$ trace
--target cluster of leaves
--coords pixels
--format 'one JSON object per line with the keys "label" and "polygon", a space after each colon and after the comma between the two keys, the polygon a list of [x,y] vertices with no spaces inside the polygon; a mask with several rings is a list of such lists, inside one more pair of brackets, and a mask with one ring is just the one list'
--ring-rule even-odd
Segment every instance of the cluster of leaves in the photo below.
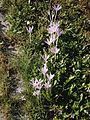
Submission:
{"label": "cluster of leaves", "polygon": [[[52,86],[51,94],[44,95],[41,96],[40,100],[33,96],[32,89],[29,83],[32,78],[38,76],[39,79],[40,77],[39,70],[42,62],[40,58],[40,54],[43,53],[43,48],[47,49],[48,46],[43,42],[47,36],[47,30],[46,30],[49,23],[48,22],[48,15],[47,13],[48,9],[52,9],[52,7],[49,0],[37,0],[33,1],[31,0],[31,4],[29,4],[27,0],[19,0],[15,1],[9,0],[5,0],[5,5],[10,2],[8,10],[7,17],[7,18],[11,25],[11,29],[6,33],[10,36],[14,36],[14,37],[17,41],[19,47],[19,51],[20,53],[17,57],[15,56],[12,62],[14,67],[19,71],[23,79],[25,90],[24,94],[26,99],[26,100],[23,106],[23,110],[26,115],[27,115],[29,119],[36,120],[66,120],[70,119],[79,120],[88,120],[89,118],[89,96],[90,86],[89,82],[90,74],[90,53],[89,46],[90,48],[89,42],[90,42],[86,34],[89,30],[90,25],[88,19],[84,14],[81,8],[81,6],[72,0],[59,1],[62,6],[62,9],[57,19],[61,20],[60,21],[60,26],[63,31],[63,35],[59,38],[58,47],[60,50],[59,54],[56,56],[56,60],[52,61],[54,62],[53,67],[50,63],[48,66],[52,73],[55,73],[55,77]],[[27,25],[27,21],[29,21],[30,26],[34,25],[34,29],[32,33],[31,40],[31,44],[29,41],[29,34],[28,34],[26,29]]]}

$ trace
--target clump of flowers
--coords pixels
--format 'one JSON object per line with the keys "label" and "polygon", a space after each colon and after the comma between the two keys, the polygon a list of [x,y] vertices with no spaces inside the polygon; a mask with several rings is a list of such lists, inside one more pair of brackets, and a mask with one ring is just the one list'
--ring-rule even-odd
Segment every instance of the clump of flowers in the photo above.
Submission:
{"label": "clump of flowers", "polygon": [[42,67],[40,71],[41,72],[43,76],[43,81],[41,78],[40,80],[34,79],[32,81],[32,85],[34,89],[34,91],[33,95],[35,96],[39,96],[40,94],[41,89],[43,88],[47,90],[51,88],[51,82],[55,75],[56,74],[52,74],[50,70],[48,68],[48,62],[49,58],[50,60],[58,54],[60,50],[57,46],[58,42],[58,40],[59,36],[63,33],[62,32],[59,27],[59,22],[57,20],[57,15],[58,11],[62,8],[61,7],[58,3],[58,5],[54,5],[53,9],[50,14],[50,12],[48,12],[48,14],[50,18],[50,23],[47,29],[48,33],[48,38],[44,41],[48,46],[48,52],[44,50],[44,55],[41,55],[41,56],[43,60]]}
{"label": "clump of flowers", "polygon": [[33,78],[32,83],[33,87],[35,90],[33,94],[34,96],[38,96],[40,93],[40,91],[42,87],[42,82],[40,78],[40,80],[34,79]]}

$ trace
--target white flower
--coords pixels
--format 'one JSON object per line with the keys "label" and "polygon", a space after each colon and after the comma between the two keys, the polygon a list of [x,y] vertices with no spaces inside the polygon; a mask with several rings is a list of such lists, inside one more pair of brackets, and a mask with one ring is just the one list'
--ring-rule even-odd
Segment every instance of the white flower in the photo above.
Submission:
{"label": "white flower", "polygon": [[56,47],[52,47],[50,50],[52,53],[57,54],[58,53],[60,49],[59,49],[55,46]]}
{"label": "white flower", "polygon": [[50,73],[50,75],[47,74],[47,77],[49,81],[51,81],[55,75]]}
{"label": "white flower", "polygon": [[47,90],[48,89],[52,86],[51,85],[49,81],[45,83],[44,86]]}
{"label": "white flower", "polygon": [[33,89],[34,88],[40,90],[42,87],[42,82],[40,78],[40,80],[34,79],[36,80],[32,80]]}
{"label": "white flower", "polygon": [[55,6],[53,7],[56,12],[60,10],[62,8],[58,3],[57,5],[53,5]]}
{"label": "white flower", "polygon": [[46,72],[47,74],[48,69],[46,63],[45,63],[43,68],[41,70],[44,76],[45,76]]}
{"label": "white flower", "polygon": [[31,33],[33,29],[33,25],[31,28],[29,25],[29,28],[26,28],[29,33]]}
{"label": "white flower", "polygon": [[49,55],[47,55],[46,52],[44,56],[41,56],[46,63],[49,57]]}
{"label": "white flower", "polygon": [[33,92],[34,97],[35,96],[39,96],[40,94],[40,90],[37,90]]}

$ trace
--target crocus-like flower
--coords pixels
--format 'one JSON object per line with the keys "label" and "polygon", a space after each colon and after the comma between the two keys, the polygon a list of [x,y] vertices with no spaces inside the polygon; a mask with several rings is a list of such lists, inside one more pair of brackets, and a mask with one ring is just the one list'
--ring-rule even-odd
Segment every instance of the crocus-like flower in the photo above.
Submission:
{"label": "crocus-like flower", "polygon": [[34,97],[35,96],[39,96],[40,94],[40,90],[37,90],[33,92]]}
{"label": "crocus-like flower", "polygon": [[50,34],[57,33],[58,30],[59,32],[59,23],[50,23],[50,25],[48,29],[48,33]]}
{"label": "crocus-like flower", "polygon": [[29,25],[29,28],[26,28],[29,33],[31,33],[33,29],[33,25],[31,28]]}
{"label": "crocus-like flower", "polygon": [[47,90],[48,89],[52,86],[51,85],[49,81],[45,83],[44,86]]}
{"label": "crocus-like flower", "polygon": [[55,46],[56,47],[52,47],[50,50],[53,54],[57,54],[58,53],[60,49],[59,49]]}
{"label": "crocus-like flower", "polygon": [[45,76],[46,72],[47,74],[48,69],[46,63],[45,63],[43,68],[41,70],[44,76]]}
{"label": "crocus-like flower", "polygon": [[33,89],[34,88],[40,90],[42,87],[42,82],[40,78],[40,80],[34,79],[36,80],[32,80]]}
{"label": "crocus-like flower", "polygon": [[47,41],[44,42],[46,43],[50,46],[52,43],[53,42],[51,38],[50,41],[48,38]]}
{"label": "crocus-like flower", "polygon": [[56,12],[60,10],[62,8],[58,3],[57,5],[53,5],[55,6],[53,7]]}
{"label": "crocus-like flower", "polygon": [[56,32],[58,37],[62,35],[63,31],[59,31],[61,30],[59,28]]}
{"label": "crocus-like flower", "polygon": [[46,52],[44,56],[41,56],[46,63],[49,57],[49,55],[47,55]]}
{"label": "crocus-like flower", "polygon": [[25,99],[26,101],[25,96],[21,96],[21,98],[20,99],[25,101]]}
{"label": "crocus-like flower", "polygon": [[55,34],[51,34],[50,37],[50,42],[51,40],[54,45],[55,39],[56,41]]}
{"label": "crocus-like flower", "polygon": [[49,81],[51,81],[55,75],[50,73],[50,75],[47,74],[47,77]]}
{"label": "crocus-like flower", "polygon": [[22,93],[23,91],[24,90],[20,87],[19,86],[16,90],[16,93]]}

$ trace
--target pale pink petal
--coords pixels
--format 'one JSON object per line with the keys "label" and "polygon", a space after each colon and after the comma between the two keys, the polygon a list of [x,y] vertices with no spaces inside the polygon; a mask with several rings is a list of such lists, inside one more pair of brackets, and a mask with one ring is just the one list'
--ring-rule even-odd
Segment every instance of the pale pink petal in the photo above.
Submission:
{"label": "pale pink petal", "polygon": [[37,90],[33,92],[34,97],[35,96],[39,96],[40,94],[40,90]]}
{"label": "pale pink petal", "polygon": [[55,75],[50,73],[50,75],[47,74],[47,77],[49,81],[51,81]]}
{"label": "pale pink petal", "polygon": [[60,10],[62,8],[58,3],[57,5],[53,5],[55,6],[53,7],[56,12]]}
{"label": "pale pink petal", "polygon": [[47,74],[48,69],[46,64],[45,62],[43,69],[42,67],[41,71],[45,77],[46,72]]}
{"label": "pale pink petal", "polygon": [[58,53],[60,49],[59,49],[55,46],[56,47],[52,47],[50,50],[53,54],[57,54]]}
{"label": "pale pink petal", "polygon": [[46,82],[44,85],[45,88],[48,89],[52,86],[51,85],[49,82]]}

